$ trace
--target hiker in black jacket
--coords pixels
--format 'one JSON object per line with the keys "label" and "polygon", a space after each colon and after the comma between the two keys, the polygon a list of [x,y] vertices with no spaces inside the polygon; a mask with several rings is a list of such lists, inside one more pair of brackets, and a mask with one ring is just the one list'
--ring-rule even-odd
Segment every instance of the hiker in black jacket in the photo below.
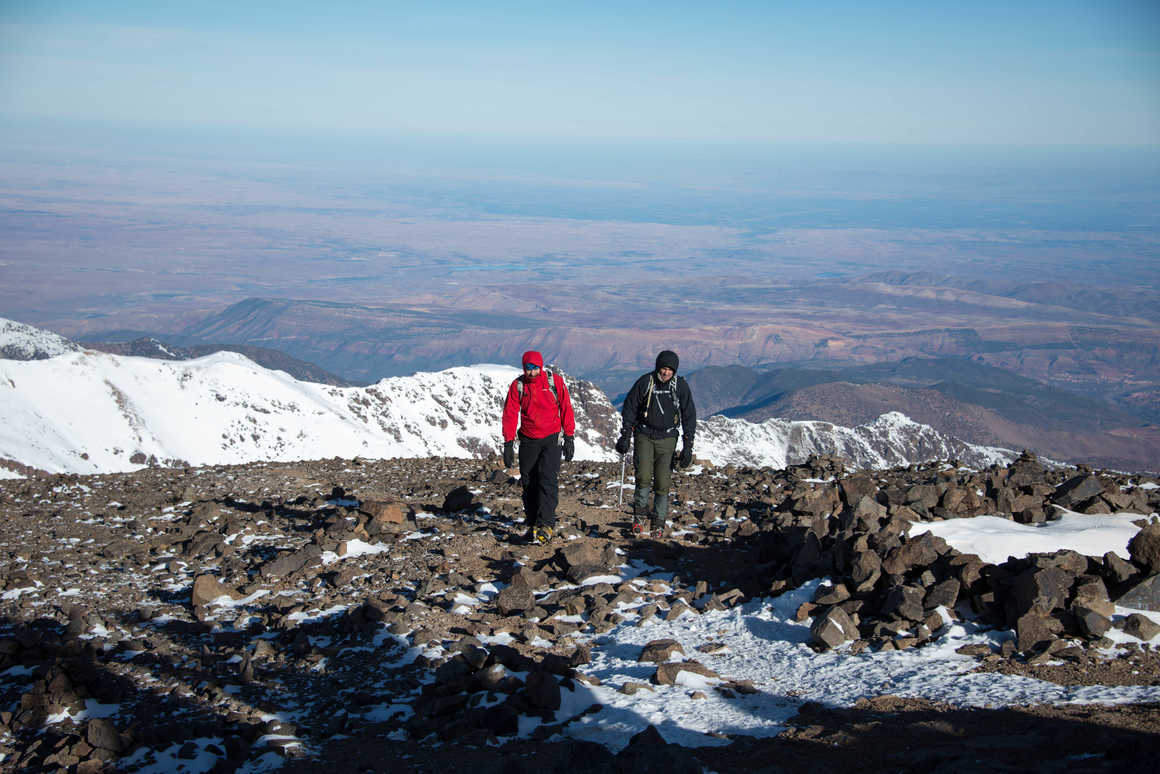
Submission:
{"label": "hiker in black jacket", "polygon": [[[686,381],[676,375],[680,359],[673,351],[665,350],[657,356],[655,370],[639,378],[627,394],[622,409],[622,431],[615,448],[622,455],[627,453],[631,442],[635,446],[634,465],[636,482],[633,503],[633,532],[639,534],[645,531],[645,515],[649,514],[648,532],[657,539],[662,536],[668,511],[672,467],[679,462],[682,468],[691,465],[696,419],[696,411],[692,395]],[[678,431],[682,437],[682,450],[676,457]],[[650,490],[653,496],[652,512],[648,511]]]}

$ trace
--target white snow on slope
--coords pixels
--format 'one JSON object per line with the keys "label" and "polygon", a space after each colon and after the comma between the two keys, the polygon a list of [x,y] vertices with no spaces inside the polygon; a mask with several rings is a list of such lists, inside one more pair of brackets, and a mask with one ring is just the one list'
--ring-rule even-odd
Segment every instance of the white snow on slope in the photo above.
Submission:
{"label": "white snow on slope", "polygon": [[[519,371],[512,367],[483,365],[388,379],[365,388],[341,388],[298,381],[283,372],[264,369],[238,353],[221,352],[196,360],[172,362],[84,351],[36,361],[0,360],[0,457],[52,472],[108,472],[138,469],[143,464],[131,461],[136,453],[166,463],[178,460],[197,465],[362,456],[373,458],[444,456],[465,457],[499,448],[499,416],[507,386]],[[580,434],[576,444],[579,458],[612,458]]]}
{"label": "white snow on slope", "polygon": [[921,461],[957,459],[972,467],[984,467],[996,463],[1006,463],[1019,455],[1009,450],[967,444],[939,433],[929,426],[916,423],[897,411],[879,416],[874,422],[851,428],[815,421],[795,421],[773,418],[755,424],[741,419],[713,416],[697,424],[696,453],[719,464],[734,464],[780,468],[804,462],[812,454],[833,454],[852,461],[857,468],[887,468]]}
{"label": "white snow on slope", "polygon": [[[135,470],[149,463],[206,465],[344,457],[482,456],[499,450],[501,405],[508,386],[519,372],[510,366],[479,365],[385,379],[366,388],[340,388],[298,381],[285,373],[264,369],[238,353],[220,352],[197,360],[170,361],[120,356],[84,350],[57,335],[0,318],[9,350],[0,349],[0,459],[51,472],[99,473]],[[812,454],[835,454],[862,468],[881,468],[939,459],[955,459],[977,468],[1014,458],[1012,451],[965,444],[893,412],[867,424],[852,429],[824,423],[771,419],[759,424],[717,416],[698,422],[695,455],[718,464],[782,467],[803,462]],[[615,461],[612,445],[619,427],[618,412],[595,386],[566,377],[576,412],[576,459]]]}
{"label": "white snow on slope", "polygon": [[72,352],[80,351],[81,347],[65,338],[49,331],[0,317],[0,357],[18,360],[44,359]]}
{"label": "white snow on slope", "polygon": [[952,519],[935,522],[915,522],[910,527],[909,534],[913,537],[928,531],[946,540],[949,545],[962,552],[976,554],[987,563],[1000,564],[1013,555],[1024,556],[1030,553],[1047,553],[1067,549],[1089,556],[1101,556],[1109,550],[1126,559],[1130,556],[1126,545],[1141,529],[1134,523],[1148,517],[1140,514],[1090,515],[1064,511],[1058,520],[1035,525],[1023,525],[998,516],[983,516],[966,519]]}

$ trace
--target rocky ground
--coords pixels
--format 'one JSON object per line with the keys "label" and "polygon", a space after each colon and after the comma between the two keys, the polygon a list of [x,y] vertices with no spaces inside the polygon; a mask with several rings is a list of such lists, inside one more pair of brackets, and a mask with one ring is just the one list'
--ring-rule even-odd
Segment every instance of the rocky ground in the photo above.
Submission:
{"label": "rocky ground", "polygon": [[[825,457],[782,471],[726,468],[679,476],[670,534],[660,541],[629,539],[615,488],[620,466],[576,462],[563,467],[559,533],[549,546],[523,544],[518,485],[492,460],[340,460],[195,469],[150,469],[124,475],[40,477],[0,483],[0,769],[15,771],[157,770],[171,760],[220,770],[314,770],[517,771],[526,770],[804,771],[828,764],[865,770],[1138,770],[1160,753],[1160,704],[1070,705],[967,709],[889,695],[867,697],[848,709],[805,702],[778,738],[722,737],[723,746],[683,749],[648,728],[618,752],[557,733],[591,710],[561,718],[562,696],[596,679],[585,672],[599,635],[627,622],[702,614],[795,589],[814,577],[834,578],[798,610],[818,650],[906,650],[937,641],[948,622],[964,616],[1015,634],[998,647],[974,646],[979,670],[1022,674],[1067,685],[1160,685],[1160,655],[1146,643],[1160,632],[1145,616],[1116,617],[1110,600],[1131,599],[1135,608],[1156,604],[1160,526],[1142,528],[1127,558],[1056,552],[995,565],[956,551],[930,534],[908,539],[909,522],[1000,513],[1028,524],[1053,518],[1058,507],[1088,513],[1160,511],[1160,487],[1145,479],[1074,469],[1049,470],[1027,456],[1008,467],[975,472],[943,464],[872,473],[848,473]],[[707,654],[685,654],[660,641],[642,650],[652,685],[622,685],[622,694],[671,685],[689,671],[703,674],[722,697],[743,697],[759,688],[712,672]],[[1142,642],[1109,656],[1107,635],[1115,625]],[[618,578],[617,567],[632,560],[657,570],[656,577]]]}

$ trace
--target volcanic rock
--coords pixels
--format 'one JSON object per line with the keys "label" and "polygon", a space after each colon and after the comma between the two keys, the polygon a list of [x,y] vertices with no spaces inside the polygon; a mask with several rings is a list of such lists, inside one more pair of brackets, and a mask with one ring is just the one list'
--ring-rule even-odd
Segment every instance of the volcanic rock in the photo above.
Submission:
{"label": "volcanic rock", "polygon": [[824,614],[816,618],[810,629],[812,641],[824,649],[832,649],[844,642],[856,639],[858,635],[858,629],[845,611],[840,607],[832,607]]}
{"label": "volcanic rock", "polygon": [[1145,569],[1148,574],[1160,573],[1160,522],[1154,522],[1148,524],[1137,533],[1128,543],[1129,554],[1134,562]]}
{"label": "volcanic rock", "polygon": [[1122,606],[1137,609],[1160,612],[1160,575],[1152,575],[1133,586],[1117,599],[1116,603]]}
{"label": "volcanic rock", "polygon": [[676,685],[680,671],[687,672],[711,679],[718,679],[719,675],[711,669],[693,660],[670,662],[660,664],[653,678],[654,682],[659,685]]}
{"label": "volcanic rock", "polygon": [[673,655],[678,653],[684,657],[685,653],[682,647],[675,639],[661,639],[652,641],[646,644],[637,660],[641,662],[663,663],[669,661]]}

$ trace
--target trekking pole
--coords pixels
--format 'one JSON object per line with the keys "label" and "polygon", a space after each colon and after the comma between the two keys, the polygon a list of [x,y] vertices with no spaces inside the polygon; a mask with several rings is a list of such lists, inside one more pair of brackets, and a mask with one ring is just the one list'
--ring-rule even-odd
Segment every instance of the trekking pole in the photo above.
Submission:
{"label": "trekking pole", "polygon": [[618,504],[618,509],[623,511],[623,502],[624,484],[626,464],[626,454],[621,454],[622,462],[622,472],[620,482]]}

